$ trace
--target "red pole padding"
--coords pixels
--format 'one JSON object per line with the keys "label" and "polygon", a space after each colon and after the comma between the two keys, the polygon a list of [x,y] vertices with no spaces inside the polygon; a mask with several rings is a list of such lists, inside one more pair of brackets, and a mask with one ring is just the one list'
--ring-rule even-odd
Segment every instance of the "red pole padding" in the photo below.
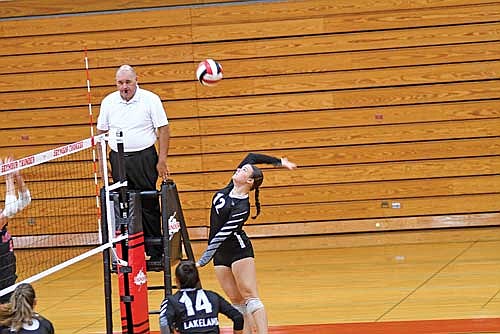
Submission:
{"label": "red pole padding", "polygon": [[[134,334],[149,333],[148,297],[146,264],[145,260],[144,243],[144,237],[142,231],[133,235],[129,235],[128,244],[128,261],[131,272],[127,275],[121,272],[119,264],[118,267],[118,273],[120,297],[120,308],[122,320],[122,333],[127,333],[127,326],[126,305],[127,297],[125,289],[125,279],[128,278],[129,292],[133,326],[134,330]],[[118,256],[122,259],[122,249],[121,244],[117,244],[117,250]]]}

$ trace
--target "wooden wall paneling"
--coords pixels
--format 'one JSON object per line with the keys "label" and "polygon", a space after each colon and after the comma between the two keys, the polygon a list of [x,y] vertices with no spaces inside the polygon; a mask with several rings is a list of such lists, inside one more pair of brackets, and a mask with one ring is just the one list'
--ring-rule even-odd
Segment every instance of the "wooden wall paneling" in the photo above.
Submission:
{"label": "wooden wall paneling", "polygon": [[[497,88],[498,80],[491,81],[409,86],[345,90],[330,92],[321,92],[294,94],[278,94],[266,96],[254,96],[205,99],[202,104],[198,104],[198,109],[200,116],[243,115],[261,113],[332,109],[337,108],[372,107],[444,102],[471,101],[487,99],[500,99],[500,89]],[[176,111],[186,107],[184,101],[170,101],[170,109]]]}
{"label": "wooden wall paneling", "polygon": [[[402,66],[426,64],[453,63],[471,61],[494,60],[499,59],[498,42],[480,42],[437,46],[401,48],[395,47],[391,49],[337,52],[331,49],[328,53],[299,55],[291,54],[278,57],[269,57],[230,60],[232,59],[223,59],[225,78],[231,78],[253,76],[317,72],[354,69],[378,68],[392,66]],[[198,59],[193,58],[190,45],[169,45],[140,48],[121,48],[119,54],[114,50],[94,50],[88,52],[91,79],[94,86],[100,82],[107,85],[110,78],[106,76],[107,71],[113,71],[119,64],[128,63],[135,65],[143,80],[141,65],[148,66],[155,69],[153,76],[157,71],[165,71],[175,78],[186,78],[193,79],[185,71],[196,66]],[[58,53],[56,58],[53,54],[43,54],[11,56],[0,57],[0,74],[35,72],[62,71],[72,70],[76,72],[83,71],[83,61],[84,53],[80,51]],[[14,75],[5,78],[22,83],[23,77]],[[163,81],[169,78],[158,76],[147,80],[156,81]],[[80,79],[81,74],[74,74],[70,73]],[[47,80],[46,84],[58,84]]]}
{"label": "wooden wall paneling", "polygon": [[[388,207],[384,207],[386,201],[378,200],[354,201],[305,204],[298,204],[269,206],[263,205],[260,216],[255,220],[250,220],[245,224],[275,224],[285,222],[303,222],[320,220],[373,219],[391,217],[407,217],[432,215],[461,214],[471,214],[481,212],[489,212],[494,213],[500,210],[499,202],[500,194],[489,194],[469,195],[396,199],[387,202]],[[206,225],[208,209],[185,209],[184,215],[190,226],[201,226]],[[399,208],[391,208],[394,203],[398,203]]]}
{"label": "wooden wall paneling", "polygon": [[240,134],[209,136],[202,137],[202,151],[207,153],[261,150],[266,149],[271,145],[276,149],[320,147],[377,143],[389,143],[409,141],[451,139],[482,137],[494,137],[499,135],[500,118],[491,119],[456,121],[447,121],[432,123],[421,123],[386,125],[378,127],[349,127],[291,131],[283,132],[268,132],[248,134]]}
{"label": "wooden wall paneling", "polygon": [[[223,6],[213,7],[209,12],[203,7],[195,8],[148,9],[148,7],[164,7],[166,2],[148,3],[143,1],[134,5],[140,7],[144,11],[119,12],[108,14],[91,14],[95,10],[129,10],[130,3],[117,5],[104,3],[97,5],[86,3],[82,6],[68,6],[62,3],[56,5],[52,2],[42,7],[37,4],[28,8],[19,5],[11,9],[4,3],[0,4],[0,17],[13,17],[27,15],[26,9],[34,15],[44,15],[61,13],[88,12],[84,15],[78,15],[33,19],[31,24],[23,20],[7,21],[3,28],[3,36],[24,36],[57,34],[61,31],[68,33],[102,30],[120,30],[119,22],[127,21],[130,28],[136,28],[180,25],[190,22],[195,26],[210,32],[208,36],[213,35],[210,26],[219,27],[223,24],[235,23],[249,25],[253,22],[262,24],[276,22],[280,23],[284,20],[314,19],[319,18],[326,21],[335,20],[335,27],[366,28],[362,25],[373,22],[372,28],[386,28],[384,24],[400,25],[417,17],[421,23],[426,25],[445,24],[449,21],[456,23],[468,23],[472,20],[484,19],[482,15],[474,15],[477,10],[490,6],[490,17],[495,11],[491,4],[484,1],[478,1],[466,3],[462,1],[440,2],[435,9],[436,4],[420,3],[412,5],[400,2],[394,7],[393,3],[373,3],[368,7],[357,2],[350,5],[301,1],[293,2],[286,6],[271,4],[247,3],[227,9]],[[178,1],[183,4],[199,4],[200,1]],[[355,15],[359,16],[363,12],[364,20],[355,20],[351,18]],[[381,11],[385,12],[386,20],[379,18]],[[444,6],[448,7],[444,16],[441,11]],[[394,8],[398,8],[399,12],[393,13]],[[166,6],[170,6],[173,1],[169,1]],[[438,10],[440,15],[433,14]],[[208,2],[222,2],[220,1],[203,1]],[[238,30],[233,26],[231,30]]]}
{"label": "wooden wall paneling", "polygon": [[[290,173],[281,169],[271,169],[265,170],[266,181],[265,186],[312,185],[335,183],[360,182],[391,180],[417,179],[430,178],[460,176],[489,175],[498,174],[500,170],[500,158],[496,156],[488,157],[461,158],[392,162],[357,164],[300,168]],[[226,185],[232,172],[212,172],[203,174],[207,181],[207,190],[217,190]],[[186,181],[189,176],[185,175]]]}
{"label": "wooden wall paneling", "polygon": [[[500,185],[500,177],[496,175],[438,178],[430,178],[414,180],[379,181],[343,183],[335,183],[312,185],[303,185],[291,187],[263,187],[261,200],[263,204],[269,205],[314,203],[361,200],[403,198],[459,195],[491,193],[493,189],[498,189]],[[89,185],[88,180],[70,181],[32,182],[35,180],[26,176],[31,193],[34,199],[39,200],[45,198],[92,198],[95,194],[95,188]],[[186,192],[180,189],[182,204],[184,209],[201,208],[209,209],[214,191],[194,191]],[[1,185],[0,190],[5,193],[5,187]],[[90,179],[91,175],[86,176]]]}
{"label": "wooden wall paneling", "polygon": [[[184,126],[188,129],[192,127],[188,124],[199,124],[203,135],[231,134],[237,128],[239,133],[307,129],[318,129],[330,127],[361,126],[395,124],[475,119],[500,117],[500,112],[498,108],[498,100],[485,100],[487,101],[426,104],[399,106],[392,106],[376,108],[353,108],[334,110],[315,110],[299,112],[277,113],[215,117],[207,117],[194,120],[186,119],[175,121],[175,127]],[[241,127],[240,124],[251,124],[247,127]]]}
{"label": "wooden wall paneling", "polygon": [[[30,36],[49,35],[72,34],[86,32],[93,32],[119,30],[123,30],[123,22],[127,22],[127,29],[136,29],[156,27],[183,26],[181,25],[191,24],[191,16],[189,8],[172,8],[167,11],[163,10],[119,11],[112,13],[100,13],[96,14],[88,13],[82,13],[79,15],[69,15],[53,16],[49,18],[43,16],[26,20],[21,19],[5,21],[2,25],[2,37],[17,37]],[[2,3],[0,3],[0,14],[2,10]],[[79,9],[84,11],[84,7]]]}
{"label": "wooden wall paneling", "polygon": [[[324,153],[331,149],[318,149],[316,154],[298,150],[292,158],[299,163],[300,169],[292,173],[298,173],[308,181],[290,180],[289,174],[279,170],[272,169],[266,170],[266,179],[265,188],[270,184],[277,187],[293,181],[295,185],[322,184],[328,184],[350,182],[386,180],[394,179],[399,180],[404,179],[407,171],[415,178],[489,174],[498,172],[499,166],[495,159],[491,157],[443,159],[462,155],[466,157],[474,155],[497,154],[500,147],[499,138],[488,139],[436,142],[393,145],[393,148],[382,145],[368,145],[362,148],[365,152],[357,152],[358,146],[348,148],[351,152],[345,152],[346,148],[338,147],[338,154],[331,153],[329,160],[318,163],[319,156],[324,158]],[[223,186],[230,178],[232,167],[246,154],[236,153],[224,159],[218,155],[213,155],[213,159],[207,160],[207,155],[201,156],[174,156],[170,158],[173,177],[179,185],[179,191],[200,191],[201,179],[206,178],[217,181],[212,183],[209,192]],[[86,161],[86,168],[80,168],[75,172],[63,168],[63,175],[59,164],[51,164],[43,165],[43,175],[34,168],[23,172],[29,184],[34,181],[76,178],[93,179],[92,162]],[[190,174],[194,171],[200,171],[203,164],[205,172],[212,171],[212,173],[198,174]],[[435,153],[434,158],[441,159],[425,161],[420,159],[432,157],[428,151]],[[341,165],[355,162],[372,162],[372,164]],[[327,166],[323,172],[318,172],[319,165]],[[314,175],[321,176],[323,173],[332,177],[320,177],[315,180]],[[443,148],[440,155],[434,148]],[[191,168],[182,169],[185,164]],[[389,159],[399,163],[389,163]],[[206,162],[199,161],[203,157]],[[180,160],[185,162],[175,163]],[[274,152],[263,152],[271,154]],[[469,150],[464,151],[469,146]],[[284,181],[280,180],[283,176]]]}
{"label": "wooden wall paneling", "polygon": [[[400,161],[408,161],[449,158],[500,155],[500,137],[487,138],[427,141],[386,144],[376,144],[314,148],[303,149],[299,148],[294,148],[279,150],[261,150],[257,151],[266,154],[289,157],[298,163],[299,167],[324,166],[329,166],[345,164]],[[243,159],[248,152],[228,152],[202,155],[204,171],[208,172],[212,171],[231,170]],[[182,157],[174,157],[177,159]]]}
{"label": "wooden wall paneling", "polygon": [[[386,125],[379,127],[350,127],[289,131],[284,133],[279,131],[248,134],[233,134],[212,136],[172,137],[171,142],[171,154],[192,154],[262,150],[268,149],[271,142],[275,149],[322,147],[344,145],[403,142],[408,141],[452,139],[499,136],[500,118],[487,119],[405,124]],[[56,145],[75,142],[90,135],[88,126],[71,126],[67,127],[48,128],[14,129],[4,130],[5,135],[0,138],[0,145],[5,147],[18,146],[50,144]]]}
{"label": "wooden wall paneling", "polygon": [[435,2],[411,2],[398,0],[390,1],[382,1],[380,0],[372,1],[368,4],[362,1],[354,1],[342,0],[333,2],[328,0],[317,0],[313,1],[298,1],[288,2],[285,7],[278,3],[260,3],[248,5],[243,3],[241,6],[232,7],[218,6],[215,10],[207,11],[202,8],[193,8],[192,13],[193,25],[202,25],[208,22],[215,24],[237,22],[244,22],[275,21],[289,18],[293,19],[309,17],[313,18],[338,15],[353,14],[357,14],[370,15],[371,12],[378,12],[391,11],[396,8],[402,11],[414,9],[418,9],[422,11],[428,8],[438,7],[450,7],[446,10],[452,9],[457,6],[489,4],[491,1],[483,0],[475,0],[471,1],[457,0],[450,0]]}
{"label": "wooden wall paneling", "polygon": [[313,54],[334,52],[357,51],[379,49],[432,46],[448,44],[458,44],[490,41],[494,42],[498,41],[498,31],[500,27],[499,23],[477,24],[411,29],[366,32],[282,38],[242,41],[203,43],[193,45],[193,53],[194,59],[202,59],[209,57],[220,60],[227,59],[239,59],[289,55],[291,49],[295,55]]}
{"label": "wooden wall paneling", "polygon": [[226,80],[222,81],[216,90],[211,89],[197,90],[200,98],[256,95],[286,93],[369,88],[437,83],[441,83],[496,79],[500,77],[500,62],[482,62],[476,63],[445,64],[440,65],[377,69],[336,72],[297,74],[267,77],[258,77]]}
{"label": "wooden wall paneling", "polygon": [[101,31],[58,35],[15,37],[1,39],[2,47],[0,51],[0,55],[15,55],[30,54],[51,53],[73,51],[83,51],[86,47],[88,50],[103,49],[117,49],[124,45],[131,47],[145,47],[153,45],[166,45],[186,43],[191,43],[191,28],[188,24],[183,26],[147,28],[132,30]]}
{"label": "wooden wall paneling", "polygon": [[[410,230],[484,226],[498,226],[499,213],[487,213],[483,214],[449,215],[386,218],[372,219],[321,221],[316,221],[270,224],[252,224],[245,227],[246,232],[252,237],[261,238],[281,236],[308,235],[325,235],[358,232]],[[39,217],[31,219],[28,227],[26,218],[14,218],[9,230],[15,235],[23,234],[38,235],[49,235],[53,233],[82,233],[95,231],[97,226],[96,215],[80,215],[71,218],[72,224],[68,224],[68,217]],[[208,222],[202,226],[188,226],[190,240],[205,240],[208,235]]]}
{"label": "wooden wall paneling", "polygon": [[[465,82],[442,84],[362,89],[343,90],[332,92],[305,92],[301,94],[278,94],[267,96],[253,96],[206,99],[201,104],[191,100],[174,100],[194,97],[197,82],[189,82],[143,85],[144,88],[152,90],[166,100],[168,110],[170,114],[188,117],[195,115],[209,116],[247,114],[262,112],[275,112],[301,110],[383,106],[420,103],[461,101],[465,100],[498,99],[500,95],[496,81]],[[0,93],[3,103],[0,107],[0,111],[58,107],[82,106],[86,105],[86,88],[57,90],[26,92]],[[92,89],[92,98],[95,103],[100,102],[105,95],[114,90],[110,87]]]}
{"label": "wooden wall paneling", "polygon": [[[491,193],[493,189],[500,189],[500,177],[496,175],[480,176],[432,178],[409,180],[381,181],[342,183],[331,182],[327,184],[274,187],[262,187],[261,202],[264,205],[279,205],[328,202],[383,199],[421,197],[458,195]],[[183,208],[200,208],[209,209],[214,191],[182,192]]]}
{"label": "wooden wall paneling", "polygon": [[[0,92],[19,91],[29,91],[68,88],[86,88],[86,72],[84,66],[79,70],[43,72],[39,72],[31,73],[28,78],[25,73],[8,74],[0,75]],[[167,64],[147,66],[135,66],[140,83],[153,82],[174,82],[192,80],[196,79],[194,75],[196,67],[193,63],[183,63],[179,64]],[[116,71],[121,64],[117,63],[115,67],[102,69],[98,68],[89,70],[92,87],[109,86],[114,84],[114,80]]]}
{"label": "wooden wall paneling", "polygon": [[[409,50],[404,49],[368,51],[316,55],[288,56],[246,60],[224,61],[224,73],[226,78],[255,77],[272,85],[274,78],[261,78],[266,75],[311,73],[320,72],[320,77],[328,75],[321,72],[352,69],[359,70],[374,67],[404,66],[439,63],[443,63],[443,55],[448,62],[460,62],[481,61],[497,59],[500,55],[498,43],[471,44],[433,47],[424,51],[420,48]],[[45,71],[31,73],[28,77],[16,68],[17,73],[0,75],[0,92],[84,87],[86,78],[85,70],[81,61],[76,69],[68,70],[63,67],[61,71],[50,71],[49,67]],[[193,80],[196,67],[196,61],[169,64],[169,56],[164,56],[155,60],[165,62],[157,65],[135,65],[141,83],[152,83]],[[446,80],[446,74],[459,78],[467,73],[469,67],[471,71],[466,79],[471,79],[472,71],[486,71],[483,76],[495,70],[487,64],[479,63],[475,64],[458,64],[458,71],[450,67],[454,64],[446,64],[436,70],[443,72],[441,76],[436,72],[435,79]],[[113,83],[114,74],[119,63],[113,57],[114,67],[98,68],[90,68],[91,86],[108,86]],[[428,80],[433,77],[424,72],[419,74],[418,69],[395,68],[387,71],[387,77],[395,76],[390,72],[397,71],[402,73],[399,79],[407,81],[406,77],[412,77],[412,71],[417,73],[423,79]],[[200,96],[211,96],[215,92],[220,95],[228,95],[224,90],[224,85],[220,85],[218,90],[200,90]],[[356,82],[351,76],[359,73],[329,74],[336,76],[345,76],[334,80],[335,83],[349,80]],[[294,86],[294,81],[300,82],[300,76],[285,76],[283,80],[289,81],[290,86]],[[365,73],[374,80],[378,79],[376,74],[382,71],[378,69]],[[139,57],[142,53],[147,54],[151,51],[146,48],[135,51]],[[32,56],[18,56],[18,62]],[[14,65],[6,65],[5,72]],[[426,71],[434,71],[434,67],[428,67]],[[90,65],[95,60],[90,55]],[[55,56],[48,53],[47,58],[51,58]],[[34,67],[28,67],[32,72]],[[385,75],[380,76],[385,79]]]}
{"label": "wooden wall paneling", "polygon": [[[254,238],[286,236],[327,235],[338,234],[358,232],[378,232],[389,231],[412,230],[435,229],[480,226],[498,226],[499,213],[487,213],[479,214],[424,216],[396,218],[362,219],[339,220],[331,221],[315,221],[300,223],[258,224],[245,226],[245,230],[247,234]],[[207,238],[198,230],[196,235],[201,239]]]}
{"label": "wooden wall paneling", "polygon": [[[500,154],[500,138],[492,137],[488,138],[428,141],[421,141],[413,143],[373,144],[364,145],[311,148],[304,150],[300,148],[293,148],[278,150],[258,150],[262,153],[279,156],[288,156],[299,163],[300,167],[315,166],[321,166],[358,163],[399,161],[446,158],[491,156]],[[199,154],[190,155],[170,154],[169,161],[174,176],[178,176],[184,173],[219,171],[228,171],[233,169],[244,157],[249,152],[244,151],[240,152],[229,152],[197,155]],[[34,146],[0,147],[0,156],[10,155],[19,158],[53,149],[55,145],[32,145]],[[66,157],[70,161],[89,159],[89,152],[76,153]]]}
{"label": "wooden wall paneling", "polygon": [[[87,105],[87,89],[83,87],[79,88],[65,89],[59,89],[43,91],[28,91],[1,93],[0,96],[7,104],[0,110],[16,110],[57,107],[82,106]],[[164,99],[183,99],[195,97],[196,81],[191,82],[185,82],[150,85],[144,85],[143,88],[152,90]],[[98,104],[107,94],[116,90],[114,86],[106,87],[95,87],[91,89],[92,93],[92,104]],[[188,105],[193,105],[195,101],[182,101],[181,104],[184,109]],[[197,114],[191,108],[188,115]]]}
{"label": "wooden wall paneling", "polygon": [[36,0],[20,0],[13,2],[0,2],[0,18],[13,17],[19,17],[37,15],[52,15],[102,11],[132,9],[145,9],[157,7],[162,7],[201,4],[214,4],[228,2],[243,2],[246,0],[170,0],[166,1],[160,0],[142,0],[139,2],[132,2],[124,0],[92,0],[76,5],[72,2],[65,0],[52,0],[48,3],[45,2],[41,3]]}
{"label": "wooden wall paneling", "polygon": [[278,75],[346,70],[353,70],[373,68],[381,68],[395,66],[409,66],[413,65],[453,63],[470,61],[493,60],[498,59],[500,55],[498,42],[486,42],[484,43],[472,43],[449,45],[444,45],[425,47],[396,48],[377,50],[369,50],[338,52],[331,49],[329,53],[297,55],[291,54],[283,56],[242,59],[233,60],[229,59],[223,61],[225,78],[232,78],[252,76]]}
{"label": "wooden wall paneling", "polygon": [[193,17],[193,42],[203,42],[257,38],[315,35],[329,33],[339,33],[361,31],[427,27],[432,26],[441,26],[453,24],[464,24],[490,22],[500,19],[500,11],[497,4],[490,4],[483,5],[463,6],[451,6],[446,9],[446,15],[443,15],[443,8],[439,7],[422,9],[422,8],[408,10],[389,8],[382,12],[371,13],[367,12],[347,14],[335,13],[331,16],[325,13],[320,17],[295,18],[291,17],[275,18],[251,22],[247,19],[243,22],[239,21],[222,24],[215,24],[211,21],[207,24],[196,24],[197,20]]}
{"label": "wooden wall paneling", "polygon": [[[95,68],[116,68],[121,64],[143,65],[167,62],[171,63],[193,61],[193,57],[191,51],[191,46],[188,43],[179,45],[164,45],[144,47],[139,49],[134,47],[122,47],[118,53],[116,49],[88,50],[88,57],[91,80]],[[70,70],[84,70],[84,49],[80,49],[75,51],[44,54],[7,55],[0,57],[0,73],[16,73],[39,72]]]}

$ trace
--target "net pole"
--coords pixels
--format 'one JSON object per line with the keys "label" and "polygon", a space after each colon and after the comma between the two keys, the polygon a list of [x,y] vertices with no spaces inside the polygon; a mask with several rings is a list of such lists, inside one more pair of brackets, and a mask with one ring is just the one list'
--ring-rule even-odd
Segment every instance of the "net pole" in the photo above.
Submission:
{"label": "net pole", "polygon": [[[118,174],[120,185],[119,191],[120,213],[124,223],[128,217],[128,203],[127,188],[124,184],[126,180],[126,173],[125,168],[124,155],[123,132],[119,129],[116,134],[116,138],[118,153]],[[132,315],[132,306],[129,300],[123,300],[125,306],[127,327],[128,333],[134,333],[134,329]],[[123,282],[124,286],[124,293],[126,298],[130,298],[130,294],[129,271],[124,272]],[[128,243],[126,239],[121,242],[122,248],[122,256],[124,260],[128,262]],[[128,234],[128,230],[126,224],[121,224],[121,234]]]}
{"label": "net pole", "polygon": [[[104,280],[105,313],[106,319],[106,334],[113,334],[112,304],[112,291],[111,278],[110,259],[111,253],[109,248],[103,251],[103,258]],[[102,206],[104,208],[101,213],[103,217],[102,217],[101,221],[102,225],[102,240],[105,242],[109,242],[109,237],[108,230],[107,226],[103,226],[108,222],[106,218],[108,205],[106,205],[106,202],[109,202],[109,197],[106,197],[106,191],[104,187],[101,190],[101,201],[104,202]]]}
{"label": "net pole", "polygon": [[114,236],[114,228],[112,227],[111,206],[109,202],[110,194],[110,189],[108,176],[107,155],[106,142],[107,136],[102,138],[100,147],[101,147],[102,166],[103,174],[103,180],[105,192],[106,215],[106,219],[108,232],[108,236]]}

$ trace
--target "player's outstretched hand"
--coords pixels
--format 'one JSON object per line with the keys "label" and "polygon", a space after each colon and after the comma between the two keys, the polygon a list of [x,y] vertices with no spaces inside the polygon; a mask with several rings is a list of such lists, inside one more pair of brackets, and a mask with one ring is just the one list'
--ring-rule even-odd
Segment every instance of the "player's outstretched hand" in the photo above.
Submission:
{"label": "player's outstretched hand", "polygon": [[281,162],[282,166],[290,170],[297,168],[297,165],[294,163],[290,161],[285,157],[283,157],[282,159],[281,157]]}

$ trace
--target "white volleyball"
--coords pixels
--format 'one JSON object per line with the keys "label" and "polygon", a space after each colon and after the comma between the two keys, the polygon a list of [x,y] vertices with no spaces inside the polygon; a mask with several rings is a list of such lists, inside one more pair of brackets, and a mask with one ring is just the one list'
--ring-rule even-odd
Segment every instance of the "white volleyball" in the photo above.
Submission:
{"label": "white volleyball", "polygon": [[205,59],[204,61],[200,62],[197,68],[196,72],[196,76],[199,82],[204,85],[208,86],[212,86],[218,83],[223,77],[223,70],[221,65],[216,61],[212,59]]}

